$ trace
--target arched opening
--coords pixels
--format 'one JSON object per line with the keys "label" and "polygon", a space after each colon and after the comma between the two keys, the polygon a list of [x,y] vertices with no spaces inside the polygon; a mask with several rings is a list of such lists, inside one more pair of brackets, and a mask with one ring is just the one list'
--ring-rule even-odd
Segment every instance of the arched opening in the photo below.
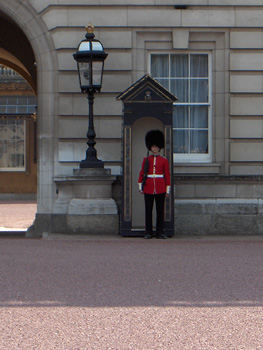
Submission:
{"label": "arched opening", "polygon": [[[37,92],[35,56],[31,46],[26,36],[17,24],[9,17],[0,10],[1,33],[0,44],[0,206],[2,206],[1,212],[5,214],[1,216],[0,226],[0,230],[8,230],[17,229],[26,230],[28,226],[32,224],[36,210],[37,172]],[[8,213],[13,214],[9,217]]]}

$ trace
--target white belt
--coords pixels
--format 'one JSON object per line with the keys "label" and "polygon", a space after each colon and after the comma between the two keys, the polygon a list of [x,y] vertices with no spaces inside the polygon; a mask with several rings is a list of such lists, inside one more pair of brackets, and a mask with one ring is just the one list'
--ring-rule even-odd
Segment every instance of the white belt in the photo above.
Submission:
{"label": "white belt", "polygon": [[163,175],[159,174],[149,174],[151,175],[147,175],[147,177],[152,178],[163,178]]}

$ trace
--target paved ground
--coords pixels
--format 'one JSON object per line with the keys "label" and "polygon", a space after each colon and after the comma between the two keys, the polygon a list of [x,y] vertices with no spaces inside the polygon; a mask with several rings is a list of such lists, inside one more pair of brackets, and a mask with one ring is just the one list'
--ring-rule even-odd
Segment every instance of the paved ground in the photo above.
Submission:
{"label": "paved ground", "polygon": [[91,237],[85,238],[54,235],[44,239],[0,238],[0,350],[180,350],[256,350],[263,349],[263,239],[255,237],[229,238],[176,238],[165,240],[145,240],[137,238],[105,237]]}
{"label": "paved ground", "polygon": [[263,317],[263,241],[255,239],[179,239],[175,238],[163,241],[125,238],[89,238],[85,240],[69,238],[49,239],[0,239],[0,350],[7,350],[60,350],[149,350],[153,349],[168,350],[206,350],[210,349],[223,350],[237,349],[252,350],[263,349],[263,337],[262,333]]}
{"label": "paved ground", "polygon": [[36,201],[0,201],[0,231],[19,231],[26,230],[33,223],[35,215],[37,208]]}

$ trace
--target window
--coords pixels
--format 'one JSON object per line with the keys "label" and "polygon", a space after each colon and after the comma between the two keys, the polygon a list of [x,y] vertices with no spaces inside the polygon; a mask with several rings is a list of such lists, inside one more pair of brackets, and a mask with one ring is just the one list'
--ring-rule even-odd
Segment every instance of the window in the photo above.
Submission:
{"label": "window", "polygon": [[10,120],[0,120],[0,171],[25,171],[25,120]]}
{"label": "window", "polygon": [[15,96],[12,95],[8,96],[0,96],[0,113],[5,114],[32,114],[37,111],[36,110],[36,97],[32,95],[33,96]]}
{"label": "window", "polygon": [[173,120],[173,144],[174,160],[178,162],[206,162],[211,161],[211,110],[210,75],[209,55],[205,53],[175,54],[171,53],[159,54],[151,54],[151,75],[161,84],[179,99],[174,103]]}

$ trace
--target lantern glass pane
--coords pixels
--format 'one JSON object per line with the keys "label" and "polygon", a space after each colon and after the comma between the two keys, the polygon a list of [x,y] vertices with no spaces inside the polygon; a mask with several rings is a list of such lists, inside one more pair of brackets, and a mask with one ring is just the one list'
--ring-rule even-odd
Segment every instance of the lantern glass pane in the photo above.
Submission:
{"label": "lantern glass pane", "polygon": [[93,85],[96,86],[101,86],[102,75],[103,71],[103,62],[99,61],[95,62],[93,62]]}
{"label": "lantern glass pane", "polygon": [[91,71],[91,62],[79,62],[79,68],[80,84],[83,86],[91,86],[92,82]]}
{"label": "lantern glass pane", "polygon": [[95,51],[103,51],[103,48],[101,43],[99,42],[92,42],[92,50]]}
{"label": "lantern glass pane", "polygon": [[89,51],[91,50],[90,46],[90,42],[88,41],[82,41],[79,46],[78,51]]}

